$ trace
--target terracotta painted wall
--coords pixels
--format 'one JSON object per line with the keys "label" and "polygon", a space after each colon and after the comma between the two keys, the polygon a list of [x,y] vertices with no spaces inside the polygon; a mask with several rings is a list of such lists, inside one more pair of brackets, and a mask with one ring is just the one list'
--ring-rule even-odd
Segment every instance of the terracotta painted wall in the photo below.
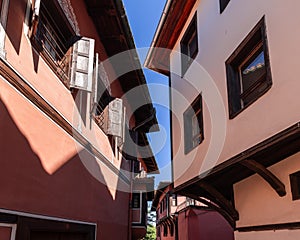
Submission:
{"label": "terracotta painted wall", "polygon": [[[172,100],[175,111],[173,118],[174,169],[175,187],[233,156],[299,121],[300,117],[299,109],[300,103],[298,91],[300,84],[298,79],[299,73],[298,63],[300,32],[297,26],[298,10],[300,6],[299,1],[290,1],[286,2],[269,0],[239,1],[231,0],[224,12],[220,15],[219,8],[219,1],[202,0],[197,2],[175,46],[174,51],[171,56],[171,62]],[[227,89],[225,62],[242,41],[263,16],[265,16],[273,84],[270,90],[249,107],[232,120],[229,120],[228,112]],[[204,103],[204,142],[197,148],[188,154],[184,155],[183,126],[183,113],[201,91]],[[196,11],[198,19],[198,33],[199,53],[184,77],[191,83],[199,89],[196,91],[180,77],[181,73],[180,44],[183,35]],[[216,147],[221,138],[219,132],[226,129],[224,148]],[[212,110],[216,105],[216,92],[212,89],[218,89],[222,107],[217,108],[213,113]],[[200,70],[199,66],[203,66],[212,79],[215,86],[208,84],[212,83]],[[222,150],[220,155],[206,155],[209,148],[215,153],[220,149]],[[207,161],[203,168],[203,160],[206,156]],[[224,127],[222,127],[222,120],[226,121]],[[212,119],[216,119],[213,125]],[[184,101],[182,96],[186,97]]]}
{"label": "terracotta painted wall", "polygon": [[[74,139],[47,117],[23,96],[7,83],[6,79],[0,77],[0,130],[1,134],[0,141],[0,164],[0,210],[5,209],[81,221],[96,223],[98,239],[127,239],[129,226],[129,196],[127,192],[130,188],[119,177],[81,146]],[[48,102],[68,121],[72,123],[76,113],[74,100],[70,92],[52,72],[48,66],[32,46],[27,36],[25,18],[27,0],[10,0],[5,48],[7,52],[7,61]],[[82,130],[82,134],[108,159],[118,168],[130,169],[130,162],[115,158],[107,137],[92,121],[92,126]],[[95,29],[82,1],[72,0],[72,4],[82,35],[96,39],[96,51],[100,53],[101,60],[107,57]],[[115,96],[122,96],[120,85],[116,83],[113,90]],[[85,168],[86,163],[93,169],[92,174]],[[125,192],[116,190],[121,187]]]}
{"label": "terracotta painted wall", "polygon": [[[128,227],[129,194],[114,190],[111,185],[120,186],[125,184],[103,166],[97,164],[96,159],[84,149],[78,150],[74,140],[30,104],[2,80],[0,81],[1,89],[1,107],[0,130],[2,134],[0,140],[1,163],[0,174],[0,187],[1,191],[0,208],[49,216],[97,223],[98,239],[109,239],[113,236],[117,239],[127,239]],[[84,166],[86,162],[94,165],[95,174],[98,178],[93,177]],[[114,231],[117,226],[118,231]]]}
{"label": "terracotta painted wall", "polygon": [[179,240],[183,240],[187,239],[192,240],[199,240],[197,239],[206,240],[234,240],[233,231],[229,225],[224,218],[217,213],[213,211],[202,210],[198,209],[188,208],[186,210],[179,213],[178,220],[178,228]]}

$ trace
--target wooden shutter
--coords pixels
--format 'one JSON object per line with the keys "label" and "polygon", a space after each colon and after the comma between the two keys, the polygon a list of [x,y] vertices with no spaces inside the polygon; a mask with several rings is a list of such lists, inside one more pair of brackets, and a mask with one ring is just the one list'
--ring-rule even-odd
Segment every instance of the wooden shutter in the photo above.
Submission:
{"label": "wooden shutter", "polygon": [[70,80],[70,87],[92,92],[93,75],[94,55],[94,39],[87,38],[83,37],[73,45],[73,53],[71,73]]}
{"label": "wooden shutter", "polygon": [[122,138],[123,136],[123,131],[122,127],[123,123],[122,124],[123,116],[123,103],[122,99],[119,99],[117,98],[112,101],[109,104],[108,123],[107,134]]}
{"label": "wooden shutter", "polygon": [[117,98],[112,101],[109,104],[104,110],[101,114],[101,118],[103,119],[103,125],[102,129],[107,135],[111,135],[119,138],[117,143],[119,146],[124,143],[125,125],[125,121],[124,117],[125,113],[125,108],[123,107],[123,103],[122,99]]}
{"label": "wooden shutter", "polygon": [[36,35],[37,30],[38,26],[39,16],[40,10],[40,6],[41,0],[33,0],[32,3],[32,12],[31,27],[30,32],[29,30],[28,34],[30,38]]}
{"label": "wooden shutter", "polygon": [[97,95],[98,89],[98,83],[99,63],[99,58],[98,53],[96,53],[94,65],[93,85],[92,87],[91,104],[91,114],[96,114],[96,111],[98,103],[98,93]]}
{"label": "wooden shutter", "polygon": [[41,0],[35,0],[32,2],[33,16],[34,18],[38,18],[39,16],[40,6]]}

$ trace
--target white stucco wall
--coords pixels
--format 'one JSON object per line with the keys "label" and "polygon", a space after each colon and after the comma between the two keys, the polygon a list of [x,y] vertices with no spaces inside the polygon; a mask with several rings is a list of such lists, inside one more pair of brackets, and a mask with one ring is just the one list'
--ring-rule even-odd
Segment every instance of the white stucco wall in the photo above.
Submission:
{"label": "white stucco wall", "polygon": [[300,153],[298,153],[268,168],[272,172],[281,180],[285,187],[287,194],[283,197],[279,197],[275,191],[269,186],[267,182],[263,180],[260,176],[256,174],[234,185],[234,190],[235,206],[240,215],[240,219],[237,223],[237,227],[244,227],[264,225],[300,222],[300,200],[292,201],[292,197],[290,183],[289,175],[300,170]]}
{"label": "white stucco wall", "polygon": [[[175,187],[198,175],[216,164],[225,161],[246,149],[279,132],[299,121],[300,117],[300,96],[299,92],[300,86],[299,75],[300,71],[298,58],[300,54],[299,41],[300,43],[299,15],[298,10],[300,6],[300,2],[292,0],[283,1],[275,0],[254,0],[250,1],[232,0],[221,15],[219,11],[219,1],[199,0],[195,6],[175,46],[174,51],[171,56],[171,72],[173,115],[173,146]],[[242,41],[263,16],[265,16],[273,84],[270,90],[249,107],[233,119],[229,121],[228,108],[226,74],[225,62]],[[204,132],[205,140],[200,146],[188,154],[184,155],[184,144],[183,113],[201,91],[206,104],[204,108]],[[196,10],[198,19],[198,34],[199,52],[194,62],[190,67],[184,77],[188,79],[188,83],[181,78],[180,42]],[[225,116],[222,113],[222,109],[213,99],[218,89]],[[210,75],[215,87],[211,83],[210,79],[202,73],[199,66],[203,66]],[[201,168],[209,147],[213,154],[206,157],[206,167]],[[224,149],[222,147],[222,130],[226,130]],[[221,125],[226,117],[226,125]],[[214,124],[211,123],[214,116]],[[220,150],[221,154],[215,154]]]}

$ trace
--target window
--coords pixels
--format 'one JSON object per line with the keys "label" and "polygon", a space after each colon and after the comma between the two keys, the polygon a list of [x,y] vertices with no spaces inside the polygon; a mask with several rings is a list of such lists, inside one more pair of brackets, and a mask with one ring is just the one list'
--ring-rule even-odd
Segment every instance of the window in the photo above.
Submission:
{"label": "window", "polygon": [[133,193],[132,200],[132,208],[140,208],[140,193]]}
{"label": "window", "polygon": [[37,48],[53,70],[63,82],[64,84],[68,85],[70,67],[71,61],[72,49],[70,48],[79,38],[75,36],[74,32],[62,10],[56,1],[51,1],[41,1],[39,11],[38,22],[35,27],[33,22],[32,39]]}
{"label": "window", "polygon": [[222,13],[225,9],[230,1],[231,0],[219,0],[220,8],[220,13]]}
{"label": "window", "polygon": [[264,17],[255,27],[226,62],[228,98],[229,110],[229,114],[231,119],[235,117],[240,112],[254,102],[269,90],[272,84],[271,73],[269,59]]}
{"label": "window", "polygon": [[172,194],[172,206],[177,206],[177,194]]}
{"label": "window", "polygon": [[184,113],[184,125],[185,147],[185,154],[189,153],[192,150],[196,147],[204,140],[203,125],[203,116],[202,99],[202,95],[200,94],[194,101],[191,105]]}
{"label": "window", "polygon": [[183,37],[182,41],[181,42],[181,58],[182,72],[182,76],[183,76],[195,58],[198,52],[198,45],[197,26],[197,13],[196,13],[187,30]]}
{"label": "window", "polygon": [[300,199],[300,171],[295,173],[294,173],[290,175],[290,182],[291,186],[292,198],[293,200],[297,200]]}

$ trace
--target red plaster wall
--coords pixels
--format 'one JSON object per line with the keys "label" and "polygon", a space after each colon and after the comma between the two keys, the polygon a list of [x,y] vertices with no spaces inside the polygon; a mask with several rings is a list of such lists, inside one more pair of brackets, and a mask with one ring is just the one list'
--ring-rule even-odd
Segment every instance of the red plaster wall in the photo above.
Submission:
{"label": "red plaster wall", "polygon": [[195,209],[189,208],[185,211],[179,213],[178,220],[178,225],[179,227],[178,232],[179,236],[179,240],[183,240],[187,239],[192,240],[221,240],[219,239],[226,240],[233,240],[234,236],[233,231],[230,226],[226,221],[221,215],[214,211]]}
{"label": "red plaster wall", "polygon": [[[6,80],[1,78],[0,85],[0,208],[5,209],[49,216],[97,223],[97,239],[127,239],[129,227],[129,193],[117,191],[112,195],[113,190],[108,188],[104,181],[116,180],[116,187],[121,184],[116,175],[113,179],[109,177],[112,173],[107,169],[100,168],[95,162],[95,171],[102,178],[104,182],[97,181],[83,165],[80,157],[84,153],[85,161],[96,162],[96,159],[87,152],[79,148],[72,138],[50,120],[10,86],[6,84]],[[31,44],[23,29],[27,0],[10,0],[5,48],[7,52],[7,61],[49,102],[72,123],[74,100],[70,92],[57,78],[31,45]],[[101,60],[107,57],[82,0],[71,0],[82,34],[96,39],[96,50],[101,53]],[[108,147],[109,142],[107,137],[97,128],[96,139],[90,139],[101,151],[113,161],[112,150]],[[120,84],[116,83],[113,90],[114,94],[122,96]],[[120,161],[118,165],[130,170],[128,161]]]}

